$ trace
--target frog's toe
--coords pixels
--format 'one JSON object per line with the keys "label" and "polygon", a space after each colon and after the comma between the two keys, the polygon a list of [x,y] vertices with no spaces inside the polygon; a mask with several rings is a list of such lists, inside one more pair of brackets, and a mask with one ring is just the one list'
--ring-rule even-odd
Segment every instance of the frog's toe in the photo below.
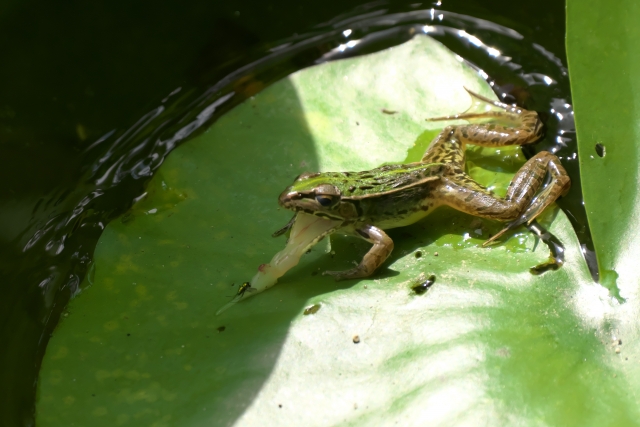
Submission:
{"label": "frog's toe", "polygon": [[487,240],[482,244],[482,247],[486,247],[496,243],[494,242],[507,232],[516,228],[521,225],[527,222],[521,217],[510,223],[504,228],[493,236]]}
{"label": "frog's toe", "polygon": [[511,229],[510,227],[506,227],[494,235],[484,242],[482,243],[482,247],[487,247],[497,243],[496,240],[502,236],[504,234]]}

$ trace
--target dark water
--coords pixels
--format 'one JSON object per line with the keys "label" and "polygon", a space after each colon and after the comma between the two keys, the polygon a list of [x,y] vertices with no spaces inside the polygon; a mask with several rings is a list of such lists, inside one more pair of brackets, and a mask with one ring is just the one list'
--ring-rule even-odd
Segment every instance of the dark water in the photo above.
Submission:
{"label": "dark water", "polygon": [[[560,156],[573,179],[573,191],[562,201],[585,248],[591,245],[581,200],[564,42],[564,3],[556,0],[517,3],[493,0],[446,0],[434,3],[333,0],[317,2],[245,0],[232,2],[172,1],[49,2],[37,0],[6,2],[0,6],[0,82],[0,175],[4,184],[0,188],[0,255],[2,296],[0,310],[0,426],[32,425],[38,368],[48,340],[65,305],[88,272],[95,244],[107,222],[125,212],[143,191],[145,183],[171,150],[197,133],[230,108],[288,73],[318,62],[371,52],[408,40],[415,32],[426,31],[483,71],[501,98],[541,112],[547,124],[547,136],[534,150],[550,149]],[[348,41],[362,40],[352,48]]]}

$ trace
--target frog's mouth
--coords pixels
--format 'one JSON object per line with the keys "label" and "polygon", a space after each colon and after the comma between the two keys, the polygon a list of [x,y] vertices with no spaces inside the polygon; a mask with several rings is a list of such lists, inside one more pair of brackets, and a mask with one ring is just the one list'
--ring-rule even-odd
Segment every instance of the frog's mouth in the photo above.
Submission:
{"label": "frog's mouth", "polygon": [[299,201],[303,198],[302,194],[296,191],[291,190],[292,187],[287,187],[281,194],[279,197],[278,202],[281,207],[285,208],[290,210],[299,211],[300,209],[294,201]]}
{"label": "frog's mouth", "polygon": [[317,214],[317,205],[314,200],[307,195],[296,191],[292,191],[290,186],[280,195],[278,202],[280,206],[286,209],[296,212],[301,212],[313,215]]}

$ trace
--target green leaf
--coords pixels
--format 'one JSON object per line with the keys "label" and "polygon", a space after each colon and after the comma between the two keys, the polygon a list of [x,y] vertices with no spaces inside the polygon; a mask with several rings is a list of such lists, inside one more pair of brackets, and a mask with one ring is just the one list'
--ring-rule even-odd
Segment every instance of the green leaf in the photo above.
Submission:
{"label": "green leaf", "polygon": [[640,97],[640,85],[635,77],[640,69],[640,29],[636,23],[640,16],[640,4],[631,0],[624,0],[614,4],[600,0],[588,3],[570,0],[567,4],[567,50],[576,123],[581,176],[585,206],[600,269],[600,281],[609,291],[610,298],[591,296],[585,302],[584,313],[591,317],[598,328],[623,340],[625,353],[623,369],[626,380],[635,391],[640,385],[640,373],[635,362],[640,356],[638,323],[640,308],[638,301],[640,278],[638,263],[640,255],[640,201],[638,187],[640,180],[640,156],[638,123],[640,119],[638,104]]}
{"label": "green leaf", "polygon": [[[639,160],[637,120],[640,116],[636,100],[640,94],[640,83],[635,83],[635,76],[640,69],[640,59],[635,53],[640,46],[640,28],[632,23],[640,16],[640,6],[633,1],[624,1],[616,7],[602,1],[586,4],[578,1],[568,3],[568,34],[567,45],[571,75],[571,84],[576,114],[581,175],[583,182],[584,201],[600,267],[602,281],[617,297],[619,292],[634,299],[637,292],[638,271],[632,267],[639,254],[638,202]],[[617,276],[620,276],[619,289],[615,281]]]}
{"label": "green leaf", "polygon": [[[549,251],[526,231],[519,231],[504,245],[484,249],[478,245],[502,226],[442,208],[420,223],[388,232],[397,246],[383,269],[372,279],[337,283],[317,272],[348,268],[369,249],[361,241],[338,237],[323,240],[271,289],[241,302],[219,316],[214,314],[261,265],[285,246],[284,240],[269,237],[289,220],[292,214],[278,209],[277,196],[301,171],[364,170],[386,163],[416,160],[439,130],[423,119],[465,111],[471,102],[462,86],[494,97],[486,82],[439,43],[422,36],[400,46],[368,56],[334,62],[302,70],[259,93],[218,120],[207,132],[175,150],[150,182],[146,197],[125,217],[108,225],[96,249],[92,285],[74,299],[50,342],[41,372],[37,410],[38,426],[101,425],[205,426],[358,425],[631,425],[639,418],[631,381],[621,376],[620,358],[598,320],[608,304],[600,286],[592,283],[571,225],[561,211],[550,211],[543,220],[566,246],[566,265],[560,270],[533,277],[527,268],[546,260]],[[468,170],[477,179],[501,192],[525,159],[517,149],[496,150],[470,148]],[[437,282],[424,295],[416,295],[410,288],[434,273]]]}

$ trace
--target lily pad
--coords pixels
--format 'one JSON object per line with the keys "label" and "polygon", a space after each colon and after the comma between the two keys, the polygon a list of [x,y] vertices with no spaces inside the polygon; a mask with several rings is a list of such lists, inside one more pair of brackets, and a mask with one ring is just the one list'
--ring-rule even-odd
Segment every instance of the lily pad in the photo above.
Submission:
{"label": "lily pad", "polygon": [[624,379],[634,391],[640,389],[640,373],[637,362],[640,357],[640,331],[637,324],[640,314],[640,271],[637,266],[640,255],[640,200],[638,188],[640,177],[640,152],[638,148],[640,111],[637,107],[640,89],[634,77],[640,68],[640,58],[636,53],[640,47],[640,28],[634,24],[640,17],[640,4],[631,0],[618,1],[613,8],[610,3],[600,0],[588,4],[572,0],[567,2],[567,51],[576,119],[581,177],[586,210],[600,269],[600,281],[608,290],[608,295],[585,293],[580,311],[610,337],[610,342],[621,342]]}
{"label": "lily pad", "polygon": [[[558,209],[546,214],[545,223],[567,247],[564,268],[535,277],[527,269],[547,259],[548,250],[526,231],[513,235],[505,244],[490,248],[478,247],[499,225],[442,208],[420,223],[388,232],[396,245],[389,262],[371,279],[337,283],[317,272],[349,268],[369,248],[361,241],[337,237],[318,245],[272,289],[240,302],[217,317],[215,313],[260,266],[285,246],[284,240],[269,237],[289,220],[292,214],[278,209],[277,196],[301,171],[364,170],[386,163],[416,160],[441,125],[423,119],[467,110],[471,102],[462,86],[493,97],[490,87],[468,66],[436,41],[420,35],[408,43],[371,55],[310,67],[278,82],[223,116],[204,134],[173,151],[149,184],[146,195],[127,216],[108,225],[96,248],[91,286],[74,299],[50,342],[40,375],[37,415],[38,426],[105,425],[195,426],[368,425],[630,425],[639,417],[627,380],[617,376],[620,356],[601,328],[585,315],[584,295],[598,295],[602,288],[592,282],[570,223]],[[469,173],[500,193],[525,160],[517,149],[497,150],[469,149]],[[421,295],[411,289],[433,274],[436,282]]]}

